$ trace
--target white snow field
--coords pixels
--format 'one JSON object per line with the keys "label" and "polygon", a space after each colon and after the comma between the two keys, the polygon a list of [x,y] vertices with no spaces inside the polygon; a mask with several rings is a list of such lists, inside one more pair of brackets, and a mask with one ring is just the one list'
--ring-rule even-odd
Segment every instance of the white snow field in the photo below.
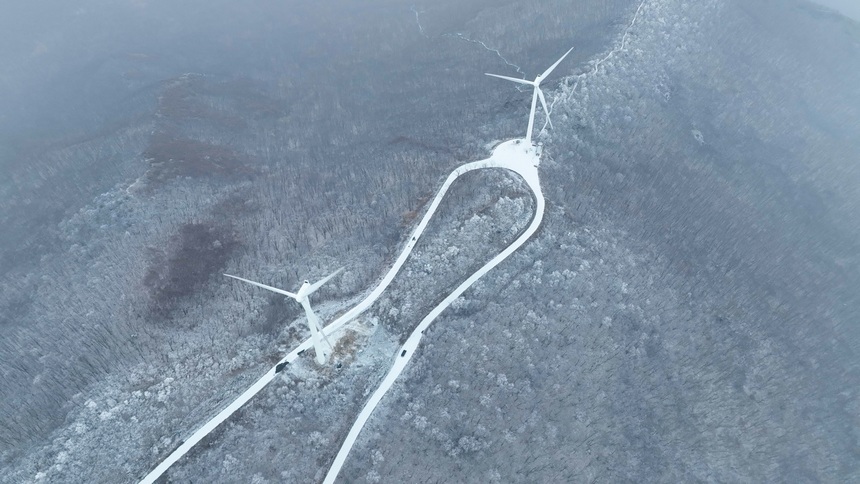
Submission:
{"label": "white snow field", "polygon": [[[424,331],[442,311],[485,274],[512,254],[534,234],[542,221],[545,203],[540,186],[538,170],[540,159],[540,150],[521,138],[501,143],[495,149],[491,157],[484,160],[464,164],[453,171],[440,188],[424,216],[408,238],[405,246],[393,265],[375,288],[360,302],[324,328],[323,333],[327,336],[336,332],[350,321],[364,312],[382,295],[403,265],[453,182],[463,174],[477,169],[500,168],[514,171],[524,179],[534,194],[536,201],[536,213],[530,225],[512,244],[464,281],[423,319],[403,346],[387,376],[366,404],[353,425],[326,477],[325,482],[333,482],[340,470],[358,435],[372,412],[403,370],[415,351]],[[313,346],[312,338],[308,338],[281,360],[229,405],[198,429],[147,475],[139,482],[143,484],[153,483],[194,446],[273,380],[286,366],[297,358],[299,354]]]}

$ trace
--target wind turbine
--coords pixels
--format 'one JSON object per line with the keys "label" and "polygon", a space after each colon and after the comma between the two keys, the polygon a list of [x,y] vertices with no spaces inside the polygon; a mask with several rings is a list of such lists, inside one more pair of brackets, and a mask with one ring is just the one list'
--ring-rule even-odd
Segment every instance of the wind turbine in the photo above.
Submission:
{"label": "wind turbine", "polygon": [[309,300],[309,296],[316,291],[324,284],[343,270],[343,267],[314,284],[310,284],[308,280],[305,280],[297,292],[293,293],[246,279],[228,274],[224,274],[225,276],[248,283],[273,292],[290,297],[301,304],[305,311],[313,342],[316,356],[316,361],[320,364],[324,364],[331,352],[332,346],[323,332],[322,327],[321,320],[312,309]]}
{"label": "wind turbine", "polygon": [[529,144],[531,144],[536,108],[536,104],[539,99],[547,117],[550,127],[552,127],[552,123],[549,120],[549,112],[543,92],[540,88],[540,84],[564,59],[574,48],[571,48],[557,61],[545,71],[536,77],[534,81],[529,81],[525,79],[521,79],[488,73],[484,73],[489,76],[507,80],[517,83],[533,86],[534,90],[526,138]]}

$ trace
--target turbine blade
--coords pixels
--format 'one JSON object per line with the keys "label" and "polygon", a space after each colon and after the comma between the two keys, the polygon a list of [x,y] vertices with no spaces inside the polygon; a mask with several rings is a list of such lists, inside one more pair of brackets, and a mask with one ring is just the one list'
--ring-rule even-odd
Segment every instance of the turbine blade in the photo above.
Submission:
{"label": "turbine blade", "polygon": [[324,364],[326,361],[326,354],[322,346],[322,335],[320,327],[320,321],[318,317],[308,306],[306,310],[308,321],[308,325],[311,332],[313,344],[315,352],[315,357],[318,364]]}
{"label": "turbine blade", "polygon": [[567,51],[562,57],[551,66],[542,74],[541,75],[541,80],[542,80],[548,76],[566,57],[573,49],[573,47]]}
{"label": "turbine blade", "polygon": [[290,297],[294,299],[298,300],[298,296],[296,294],[273,287],[269,286],[246,279],[228,274],[224,274],[225,276],[248,283],[267,290]]}
{"label": "turbine blade", "polygon": [[321,280],[315,283],[308,288],[306,295],[309,295],[319,289],[320,287],[342,271],[343,271],[344,267],[341,267],[333,273]]}
{"label": "turbine blade", "polygon": [[539,89],[541,88],[537,88],[537,90],[541,104],[545,113],[547,121],[550,127],[554,129],[551,122],[550,118],[550,114],[543,92]]}
{"label": "turbine blade", "polygon": [[329,348],[331,351],[334,348],[324,331],[324,327],[320,320],[316,321],[317,326],[317,330],[322,339],[326,344]]}
{"label": "turbine blade", "polygon": [[505,76],[487,73],[485,73],[485,75],[502,79],[511,81],[517,83],[529,85],[534,86],[534,82],[523,79],[521,79]]}

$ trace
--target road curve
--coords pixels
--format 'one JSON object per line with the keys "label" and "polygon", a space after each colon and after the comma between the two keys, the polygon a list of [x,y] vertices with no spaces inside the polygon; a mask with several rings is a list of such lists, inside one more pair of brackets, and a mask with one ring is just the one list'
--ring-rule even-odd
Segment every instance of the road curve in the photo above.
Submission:
{"label": "road curve", "polygon": [[[326,478],[326,483],[335,478],[357,436],[370,414],[404,368],[418,344],[422,331],[446,308],[469,287],[487,272],[505,259],[525,242],[537,229],[542,219],[545,202],[541,192],[538,174],[539,151],[518,139],[505,142],[496,147],[491,157],[484,160],[464,164],[454,170],[443,183],[425,214],[410,235],[405,246],[390,269],[371,292],[358,304],[337,318],[322,330],[327,335],[331,335],[370,307],[388,287],[411,253],[448,190],[454,181],[465,173],[479,169],[498,168],[508,169],[517,173],[526,181],[536,197],[536,214],[531,224],[522,235],[501,253],[472,275],[434,309],[419,325],[401,349],[407,351],[404,357],[398,357],[386,378],[365,406],[352,428]],[[152,484],[200,441],[264,388],[290,363],[296,359],[300,353],[312,347],[312,341],[309,337],[281,360],[229,405],[197,430],[141,480],[141,484]]]}
{"label": "road curve", "polygon": [[541,224],[545,208],[545,202],[540,185],[538,173],[539,153],[533,149],[525,149],[526,143],[515,140],[501,144],[495,149],[492,157],[479,163],[483,164],[482,168],[505,168],[516,172],[526,181],[533,193],[536,201],[535,215],[527,229],[511,244],[463,282],[440,303],[422,320],[402,346],[393,366],[380,385],[364,406],[349,432],[324,480],[324,484],[333,484],[357,438],[375,408],[403,371],[414,354],[420,342],[424,332],[437,317],[472,285],[507,258],[532,237]]}

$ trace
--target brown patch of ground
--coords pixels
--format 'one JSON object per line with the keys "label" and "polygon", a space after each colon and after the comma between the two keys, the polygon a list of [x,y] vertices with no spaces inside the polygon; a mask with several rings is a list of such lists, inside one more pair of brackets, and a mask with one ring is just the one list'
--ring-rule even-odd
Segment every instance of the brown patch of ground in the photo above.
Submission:
{"label": "brown patch of ground", "polygon": [[241,244],[231,228],[201,223],[191,223],[185,225],[171,238],[166,251],[153,251],[152,258],[143,282],[149,293],[149,311],[151,315],[161,319],[169,318],[183,299],[196,292],[213,275],[221,272],[235,249]]}

